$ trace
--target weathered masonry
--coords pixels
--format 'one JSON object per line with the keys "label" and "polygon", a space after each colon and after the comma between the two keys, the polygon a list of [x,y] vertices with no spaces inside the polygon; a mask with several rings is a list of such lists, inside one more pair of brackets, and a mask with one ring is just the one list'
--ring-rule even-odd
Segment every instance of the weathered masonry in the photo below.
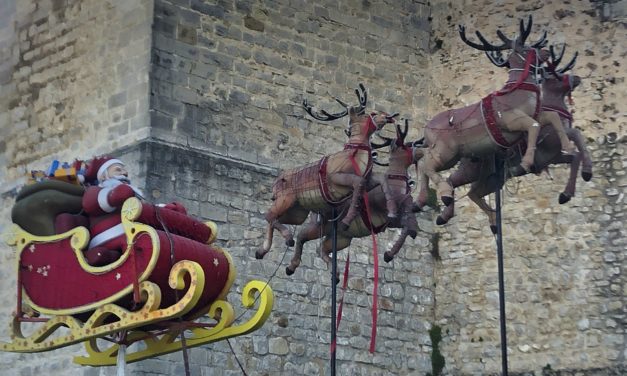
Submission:
{"label": "weathered masonry", "polygon": [[[569,204],[558,206],[557,197],[568,173],[562,166],[551,170],[553,181],[544,175],[527,176],[508,186],[503,207],[510,372],[524,374],[560,371],[564,374],[615,375],[626,373],[625,190],[625,38],[625,1],[584,2],[473,1],[463,5],[442,1],[377,1],[233,0],[26,1],[8,0],[0,5],[0,232],[8,226],[14,197],[28,170],[45,168],[52,159],[73,160],[111,152],[127,162],[134,181],[154,202],[181,201],[192,215],[219,223],[219,242],[233,254],[238,272],[237,287],[250,278],[270,280],[276,296],[275,309],[268,323],[254,334],[231,341],[234,354],[226,343],[189,350],[193,375],[241,375],[237,359],[249,375],[328,375],[330,324],[330,272],[319,258],[313,241],[305,249],[302,265],[292,277],[285,276],[284,267],[291,254],[278,241],[263,261],[253,258],[264,237],[263,213],[270,204],[272,182],[280,169],[302,165],[341,148],[345,138],[343,121],[320,123],[306,115],[300,104],[305,97],[325,108],[335,108],[334,95],[347,102],[355,101],[352,91],[361,82],[368,88],[368,108],[400,113],[411,120],[409,138],[419,139],[425,121],[440,111],[476,101],[505,82],[503,73],[458,39],[456,25],[460,23],[494,37],[496,28],[515,31],[517,19],[533,13],[536,30],[547,27],[550,43],[565,43],[580,54],[576,70],[584,82],[574,94],[576,126],[581,128],[593,153],[594,177],[589,184],[579,180],[577,194]],[[421,231],[415,240],[409,240],[391,265],[381,262],[377,352],[369,354],[373,266],[372,245],[368,239],[354,241],[350,248],[351,272],[338,339],[338,375],[422,375],[433,372],[430,328],[441,327],[442,339],[437,345],[446,362],[443,372],[450,375],[493,374],[500,370],[495,244],[483,214],[459,192],[457,215],[446,227],[435,227],[433,209],[417,215]],[[61,374],[112,375],[116,370],[80,368],[71,361],[79,346],[40,354],[0,353],[0,373],[10,375]],[[127,366],[134,375],[183,374],[182,354],[177,353]],[[0,242],[0,288],[4,302],[14,302],[14,257],[8,246]],[[391,232],[377,238],[380,252],[389,247],[397,233]],[[0,319],[10,320],[13,303],[0,306]]]}

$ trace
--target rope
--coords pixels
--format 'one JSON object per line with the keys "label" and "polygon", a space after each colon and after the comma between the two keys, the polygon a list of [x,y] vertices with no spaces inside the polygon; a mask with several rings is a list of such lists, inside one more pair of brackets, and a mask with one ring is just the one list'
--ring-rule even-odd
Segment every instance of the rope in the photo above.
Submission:
{"label": "rope", "polygon": [[229,339],[227,337],[227,343],[236,361],[239,366],[241,371],[242,371],[243,375],[247,376],[247,374],[243,367],[234,350],[231,344]]}

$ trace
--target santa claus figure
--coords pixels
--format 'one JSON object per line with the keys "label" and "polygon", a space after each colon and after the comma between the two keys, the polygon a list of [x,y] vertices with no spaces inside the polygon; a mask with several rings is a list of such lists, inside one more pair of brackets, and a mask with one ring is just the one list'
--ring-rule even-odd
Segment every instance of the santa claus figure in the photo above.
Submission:
{"label": "santa claus figure", "polygon": [[[131,197],[142,197],[142,192],[136,187],[132,186],[125,165],[121,160],[107,156],[94,158],[89,164],[85,174],[85,182],[92,184],[86,191],[83,197],[83,208],[89,219],[89,227],[91,239],[85,255],[88,263],[93,266],[100,266],[108,264],[118,259],[127,246],[125,233],[121,220],[121,207],[125,200]],[[177,203],[165,205],[166,209],[174,210],[185,213],[184,207]]]}

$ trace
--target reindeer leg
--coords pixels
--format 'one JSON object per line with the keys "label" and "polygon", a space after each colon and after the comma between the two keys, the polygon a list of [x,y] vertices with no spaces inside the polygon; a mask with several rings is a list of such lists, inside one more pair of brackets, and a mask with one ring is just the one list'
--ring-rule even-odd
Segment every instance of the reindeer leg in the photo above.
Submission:
{"label": "reindeer leg", "polygon": [[285,240],[285,245],[290,247],[294,246],[295,242],[293,238],[293,235],[290,229],[285,225],[275,220],[274,225],[275,229],[279,230],[279,231],[284,238]]}
{"label": "reindeer leg", "polygon": [[419,192],[417,196],[412,209],[414,212],[418,212],[422,210],[422,209],[426,204],[428,199],[429,189],[429,180],[427,175],[421,172],[418,177],[419,179]]}
{"label": "reindeer leg", "polygon": [[422,167],[423,173],[427,175],[430,180],[437,186],[438,197],[440,197],[441,201],[447,206],[451,205],[454,201],[453,196],[453,188],[449,182],[441,177],[437,172],[443,165],[442,160],[449,156],[444,152],[447,150],[442,150],[436,146],[436,147],[429,149],[424,158],[424,163]]}
{"label": "reindeer leg", "polygon": [[555,131],[560,141],[561,147],[561,153],[568,156],[572,157],[575,151],[575,149],[568,137],[560,117],[559,114],[553,111],[543,111],[538,115],[538,120],[542,126],[546,125],[551,124]]}
{"label": "reindeer leg", "polygon": [[346,173],[337,173],[329,175],[329,180],[333,183],[341,186],[352,187],[352,193],[349,207],[345,216],[339,224],[340,229],[344,231],[347,230],[351,223],[358,214],[360,201],[366,183],[366,179],[360,176]]}
{"label": "reindeer leg", "polygon": [[527,172],[531,171],[534,161],[536,145],[540,128],[540,124],[531,117],[527,115],[523,112],[517,109],[514,109],[503,113],[499,119],[499,125],[504,127],[510,131],[517,132],[527,132],[527,149],[520,163],[521,167]]}
{"label": "reindeer leg", "polygon": [[306,242],[312,240],[319,238],[321,235],[321,228],[325,225],[318,222],[318,215],[313,213],[310,217],[310,221],[301,229],[297,235],[297,239],[294,252],[294,255],[291,260],[289,265],[286,268],[286,275],[293,275],[296,269],[300,264],[301,260],[303,247]]}
{"label": "reindeer leg", "polygon": [[412,207],[411,197],[408,195],[402,203],[403,211],[403,216],[401,221],[402,231],[390,250],[384,253],[384,261],[389,263],[396,255],[404,244],[405,241],[408,235],[414,240],[417,235],[418,226],[416,218],[413,212]]}
{"label": "reindeer leg", "polygon": [[256,259],[263,259],[263,258],[269,251],[272,245],[274,227],[272,222],[269,222],[266,228],[266,236],[264,240],[263,245],[261,250],[257,250],[255,254]]}
{"label": "reindeer leg", "polygon": [[397,212],[398,210],[397,204],[393,196],[388,180],[384,178],[385,179],[381,179],[381,186],[386,200],[387,218],[396,218],[398,214]]}
{"label": "reindeer leg", "polygon": [[569,136],[573,141],[581,154],[582,164],[581,169],[581,174],[584,181],[590,181],[593,175],[592,170],[592,162],[589,151],[585,143],[583,136],[579,130],[574,128],[569,128],[567,132]]}
{"label": "reindeer leg", "polygon": [[[481,168],[484,160],[473,161],[471,158],[462,158],[458,167],[448,178],[449,183],[455,188],[479,180],[481,173]],[[436,224],[443,225],[447,223],[454,215],[454,205],[450,205],[445,207],[436,219]]]}
{"label": "reindeer leg", "polygon": [[[332,244],[332,239],[330,235],[326,235],[320,249],[320,256],[327,265],[327,269],[331,262]],[[338,233],[337,240],[337,251],[347,248],[350,244],[353,238],[343,236]],[[341,272],[337,271],[336,278],[338,284],[340,280],[340,273]]]}
{"label": "reindeer leg", "polygon": [[436,220],[436,224],[441,226],[442,225],[447,224],[450,219],[454,217],[455,213],[454,209],[455,205],[448,205],[450,206],[445,206],[437,217]]}
{"label": "reindeer leg", "polygon": [[414,147],[413,157],[416,162],[416,168],[417,178],[419,181],[419,192],[413,205],[412,211],[416,212],[420,211],[426,204],[428,199],[429,187],[429,183],[428,176],[423,172],[423,168],[417,166],[421,166],[425,163],[422,159],[425,155],[426,151],[429,149],[425,147]]}
{"label": "reindeer leg", "polygon": [[493,234],[496,234],[497,229],[496,226],[496,211],[488,205],[484,198],[484,197],[491,192],[477,192],[482,187],[476,183],[471,186],[471,188],[468,193],[468,197],[487,215],[489,220],[490,228]]}
{"label": "reindeer leg", "polygon": [[[292,193],[287,195],[276,195],[279,197],[274,197],[272,205],[265,215],[265,218],[268,224],[266,231],[266,237],[263,244],[262,249],[257,251],[254,256],[258,259],[262,259],[270,250],[272,245],[274,230],[278,229],[286,241],[286,245],[293,246],[294,244],[293,236],[291,232],[286,226],[279,222],[279,220],[283,220],[286,213],[294,203],[296,198]],[[302,220],[306,219],[306,213],[305,215]],[[301,215],[303,214],[297,213],[297,214]]]}
{"label": "reindeer leg", "polygon": [[564,204],[571,200],[575,193],[576,185],[576,180],[579,168],[582,158],[582,154],[583,153],[579,152],[574,155],[574,157],[570,163],[570,171],[569,176],[566,187],[562,193],[560,193],[558,201],[560,204]]}

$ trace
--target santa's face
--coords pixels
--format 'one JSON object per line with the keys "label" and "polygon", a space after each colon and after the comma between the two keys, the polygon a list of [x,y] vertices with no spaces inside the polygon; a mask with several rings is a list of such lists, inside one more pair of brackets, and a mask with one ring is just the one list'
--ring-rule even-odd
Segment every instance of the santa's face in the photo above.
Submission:
{"label": "santa's face", "polygon": [[123,164],[115,163],[108,167],[106,171],[106,177],[118,180],[128,184],[130,184],[130,180],[128,177],[128,173]]}

